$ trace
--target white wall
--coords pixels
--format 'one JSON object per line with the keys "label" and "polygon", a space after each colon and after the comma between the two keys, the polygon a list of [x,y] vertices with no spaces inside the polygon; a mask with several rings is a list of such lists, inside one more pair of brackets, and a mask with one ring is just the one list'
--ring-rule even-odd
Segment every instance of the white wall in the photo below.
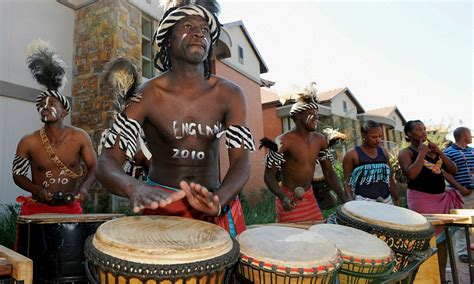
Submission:
{"label": "white wall", "polygon": [[[233,66],[240,69],[258,81],[260,77],[260,65],[259,61],[252,48],[241,29],[240,26],[234,26],[230,28],[226,28],[232,40],[231,57],[223,60],[223,62],[229,63]],[[239,44],[243,48],[244,54],[244,62],[243,64],[239,62],[238,53],[238,48]]]}
{"label": "white wall", "polygon": [[73,51],[73,39],[75,14],[73,10],[53,0],[0,0],[0,7],[0,80],[10,82],[16,84],[33,88],[41,88],[33,79],[25,63],[26,57],[26,47],[32,40],[40,38],[50,42],[59,52],[69,67],[67,73],[68,82],[65,87],[64,94],[70,97],[71,89]]}
{"label": "white wall", "polygon": [[[17,196],[21,194],[29,194],[14,184],[11,173],[12,163],[19,140],[25,135],[41,127],[41,122],[34,103],[5,97],[0,97],[0,204],[14,203]],[[17,118],[16,122],[11,118]]]}
{"label": "white wall", "polygon": [[[357,108],[356,106],[348,96],[347,94],[343,93],[337,95],[331,99],[331,108],[332,114],[340,116],[347,117],[353,119],[357,119]],[[343,101],[346,101],[347,107],[347,114],[343,109]]]}
{"label": "white wall", "polygon": [[129,0],[129,3],[133,4],[135,6],[149,15],[157,20],[161,20],[162,17],[164,13],[163,8],[160,4],[160,0]]}

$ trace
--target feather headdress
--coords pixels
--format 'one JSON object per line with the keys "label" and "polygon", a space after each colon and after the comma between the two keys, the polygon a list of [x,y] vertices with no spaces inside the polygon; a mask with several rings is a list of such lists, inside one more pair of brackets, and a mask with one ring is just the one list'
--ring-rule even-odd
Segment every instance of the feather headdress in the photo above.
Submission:
{"label": "feather headdress", "polygon": [[316,82],[311,82],[310,84],[302,88],[297,87],[293,90],[282,94],[279,99],[282,104],[284,104],[290,100],[297,100],[292,106],[290,112],[290,116],[303,111],[310,109],[319,109],[317,95]]}
{"label": "feather headdress", "polygon": [[328,144],[329,147],[333,146],[337,141],[342,140],[344,140],[348,137],[343,133],[339,132],[338,129],[334,129],[330,127],[325,127],[323,130],[323,134],[324,134],[327,140]]}
{"label": "feather headdress", "polygon": [[115,96],[114,105],[116,112],[122,112],[125,108],[127,104],[131,101],[139,102],[141,98],[141,93],[137,93],[137,87],[140,83],[139,76],[135,68],[131,62],[127,59],[119,58],[109,63],[109,65],[106,69],[104,76],[104,80],[113,86],[116,90]]}
{"label": "feather headdress", "polygon": [[68,99],[64,95],[60,94],[66,82],[66,64],[61,57],[55,48],[47,42],[39,39],[38,39],[31,42],[27,47],[28,58],[26,59],[27,65],[36,81],[45,88],[45,91],[38,95],[36,102],[37,111],[40,111],[42,101],[45,97],[50,96],[57,98],[64,106],[68,113],[71,109]]}

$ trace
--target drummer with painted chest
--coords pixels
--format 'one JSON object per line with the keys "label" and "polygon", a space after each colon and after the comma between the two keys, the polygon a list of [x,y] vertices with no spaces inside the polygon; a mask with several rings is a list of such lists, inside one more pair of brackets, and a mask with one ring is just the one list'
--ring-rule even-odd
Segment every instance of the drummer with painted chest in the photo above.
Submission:
{"label": "drummer with painted chest", "polygon": [[[117,116],[114,124],[110,130],[100,157],[97,177],[109,191],[115,194],[128,197],[134,212],[144,210],[144,214],[170,215],[213,221],[228,229],[234,235],[245,228],[242,212],[237,196],[247,181],[250,169],[249,152],[255,148],[252,136],[246,125],[246,103],[244,94],[238,86],[229,81],[211,74],[211,61],[212,45],[217,42],[220,31],[220,25],[215,15],[218,11],[218,4],[211,1],[196,1],[184,6],[179,4],[166,10],[154,38],[157,54],[155,58],[155,67],[164,72],[145,83],[139,99],[130,102],[123,112]],[[140,127],[143,127],[150,151],[153,157],[147,183],[140,182],[126,175],[121,168],[124,159],[133,157]],[[219,138],[225,134],[230,164],[229,169],[221,183],[219,173]]]}
{"label": "drummer with painted chest", "polygon": [[[344,202],[346,197],[338,182],[330,160],[331,156],[326,139],[322,134],[315,132],[318,119],[318,108],[315,83],[311,83],[307,87],[290,94],[289,99],[296,97],[297,101],[290,110],[290,114],[297,127],[281,135],[274,142],[267,138],[261,140],[261,146],[271,149],[265,158],[266,169],[264,175],[264,179],[267,186],[276,196],[276,222],[323,221],[323,217],[315,199],[311,184],[317,158],[320,163],[326,180]],[[277,170],[281,170],[282,181],[280,186],[276,179]]]}
{"label": "drummer with painted chest", "polygon": [[[21,196],[16,199],[22,203],[20,215],[28,215],[40,213],[60,213],[79,214],[83,212],[78,201],[84,201],[95,179],[96,156],[90,138],[86,132],[81,129],[64,125],[63,120],[71,109],[69,100],[59,92],[65,81],[65,64],[60,58],[55,49],[45,42],[39,40],[30,44],[31,54],[28,58],[28,66],[36,80],[48,89],[36,98],[36,106],[44,126],[40,129],[24,136],[19,142],[13,164],[13,179],[18,186],[32,194],[32,197]],[[83,173],[81,166],[81,159],[87,167],[87,174]],[[78,179],[84,176],[83,182],[79,185]],[[31,166],[31,180],[28,176],[28,171]]]}

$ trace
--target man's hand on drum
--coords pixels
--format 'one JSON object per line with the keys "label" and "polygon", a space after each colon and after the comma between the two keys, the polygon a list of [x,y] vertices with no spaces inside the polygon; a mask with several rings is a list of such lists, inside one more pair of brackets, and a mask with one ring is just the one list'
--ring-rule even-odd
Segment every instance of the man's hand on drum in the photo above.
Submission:
{"label": "man's hand on drum", "polygon": [[39,199],[38,201],[41,202],[46,202],[46,203],[52,200],[53,196],[53,195],[47,188],[41,187],[37,190],[36,195]]}
{"label": "man's hand on drum", "polygon": [[291,211],[295,208],[296,204],[297,203],[293,200],[287,197],[284,197],[282,200],[282,204],[284,211]]}
{"label": "man's hand on drum", "polygon": [[85,186],[81,186],[78,191],[76,197],[75,195],[75,199],[79,201],[79,202],[83,202],[86,201],[88,194],[88,190]]}
{"label": "man's hand on drum", "polygon": [[134,185],[133,189],[127,194],[130,200],[130,204],[133,212],[137,213],[145,208],[150,209],[156,209],[160,207],[165,207],[168,205],[185,197],[185,193],[181,191],[169,193],[163,190],[152,187],[144,183],[141,182]]}
{"label": "man's hand on drum", "polygon": [[190,205],[195,209],[199,211],[204,213],[209,216],[218,216],[221,212],[220,213],[221,208],[219,204],[219,199],[218,195],[212,193],[207,190],[207,188],[197,183],[191,182],[181,181],[180,184],[182,191],[186,193],[186,197]]}

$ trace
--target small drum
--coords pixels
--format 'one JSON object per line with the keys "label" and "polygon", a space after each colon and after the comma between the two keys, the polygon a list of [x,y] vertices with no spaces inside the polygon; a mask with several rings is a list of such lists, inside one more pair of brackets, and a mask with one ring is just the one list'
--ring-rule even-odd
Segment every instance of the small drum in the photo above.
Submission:
{"label": "small drum", "polygon": [[283,283],[287,284],[306,283],[336,283],[337,279],[337,271],[341,264],[341,256],[339,250],[332,244],[316,238],[315,239],[314,234],[303,229],[277,226],[264,226],[256,228],[249,229],[238,235],[237,239],[241,249],[241,257],[238,267],[238,271],[239,283]]}
{"label": "small drum", "polygon": [[88,236],[94,233],[99,225],[106,221],[123,216],[122,214],[49,214],[40,214],[19,216],[17,220],[17,234],[18,238],[17,251],[23,255],[33,260],[33,283],[87,283],[87,279],[84,268],[85,259],[84,256],[84,244]]}
{"label": "small drum", "polygon": [[231,271],[239,256],[239,246],[224,229],[216,225],[202,221],[184,218],[167,216],[143,216],[139,217],[127,217],[106,222],[99,227],[95,235],[90,237],[86,243],[85,250],[89,280],[94,283],[161,283],[165,284],[224,283],[228,282],[231,276]]}
{"label": "small drum", "polygon": [[379,239],[375,236],[357,229],[345,226],[330,224],[321,224],[310,227],[309,231],[328,242],[333,243],[341,251],[342,259],[342,265],[339,271],[339,277],[340,283],[378,283],[383,278],[390,274],[395,264],[395,255],[385,242]]}
{"label": "small drum", "polygon": [[409,263],[411,256],[422,251],[429,249],[429,242],[434,233],[434,227],[420,214],[408,209],[382,203],[366,201],[350,201],[337,208],[336,213],[336,220],[338,224],[353,227],[375,235],[385,242],[396,253],[396,264],[393,271],[398,271],[402,269]]}

